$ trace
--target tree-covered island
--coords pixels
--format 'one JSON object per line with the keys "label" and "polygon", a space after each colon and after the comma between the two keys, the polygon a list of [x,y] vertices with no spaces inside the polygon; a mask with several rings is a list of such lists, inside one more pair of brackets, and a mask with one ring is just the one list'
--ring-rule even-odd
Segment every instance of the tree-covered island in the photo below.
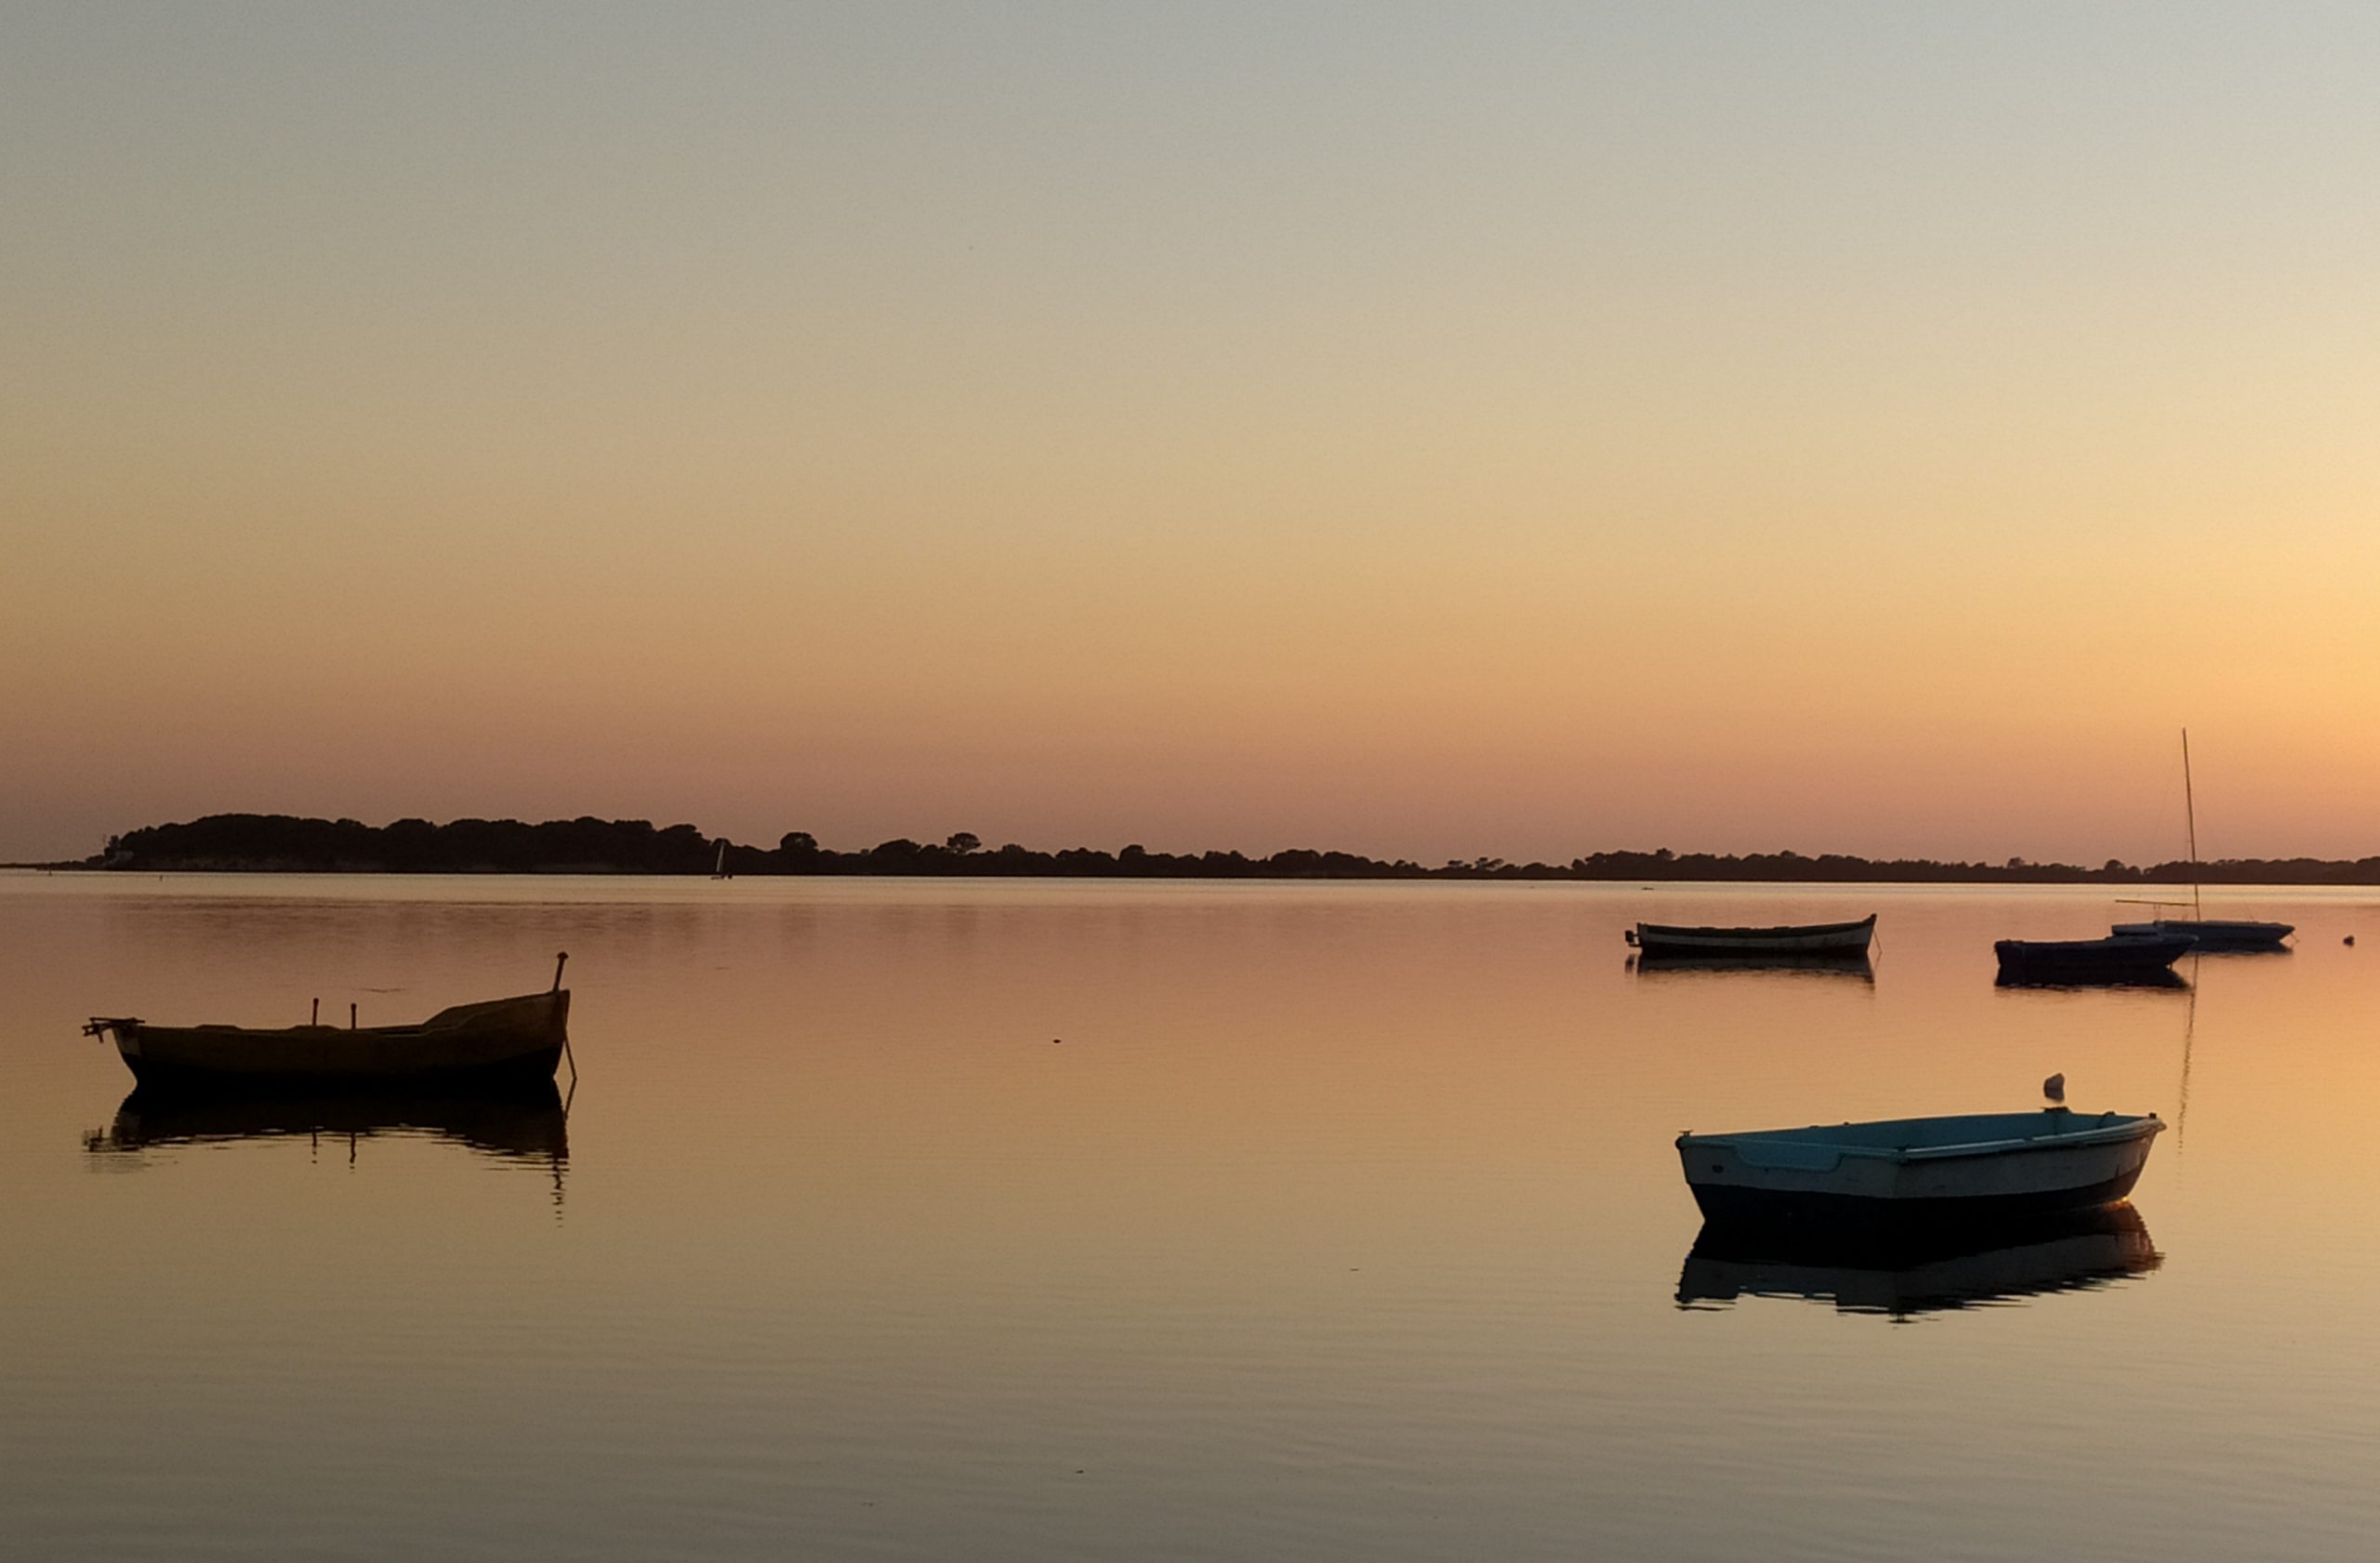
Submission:
{"label": "tree-covered island", "polygon": [[[2380,858],[2175,861],[2137,868],[2111,859],[2097,868],[2016,859],[1992,864],[1776,852],[1741,854],[1604,850],[1554,864],[1483,857],[1432,866],[1302,847],[1252,857],[1233,850],[1173,854],[1143,848],[1038,850],[1012,843],[991,850],[963,830],[935,843],[899,839],[848,852],[821,845],[809,832],[792,831],[772,847],[729,842],[723,861],[730,874],[1130,878],[1503,880],[1621,881],[1958,882],[2166,884],[2208,883],[2380,884]],[[708,875],[721,861],[721,842],[689,823],[659,828],[644,820],[399,820],[386,826],[273,815],[229,814],[141,828],[110,839],[103,851],[78,864],[49,865],[112,871],[192,871],[664,874]]]}

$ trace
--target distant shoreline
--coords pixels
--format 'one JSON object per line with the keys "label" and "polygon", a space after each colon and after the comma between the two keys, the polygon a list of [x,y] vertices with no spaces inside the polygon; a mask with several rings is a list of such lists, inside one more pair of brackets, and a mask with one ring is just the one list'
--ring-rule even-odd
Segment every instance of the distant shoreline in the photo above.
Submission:
{"label": "distant shoreline", "polygon": [[47,871],[708,876],[722,866],[734,877],[1063,878],[1249,880],[1418,880],[1563,881],[2021,884],[2090,883],[2142,887],[2202,884],[2380,885],[2380,854],[2358,859],[2234,859],[2132,866],[2111,859],[2098,868],[2014,859],[1999,865],[1780,852],[1751,854],[1679,854],[1667,850],[1595,852],[1557,864],[1484,857],[1435,866],[1331,851],[1291,849],[1254,858],[1233,850],[1166,854],[1130,844],[1117,852],[1079,847],[1050,852],[1011,844],[991,850],[964,831],[933,845],[900,838],[855,852],[823,848],[808,832],[787,832],[774,849],[724,841],[686,824],[657,828],[647,821],[451,821],[401,820],[384,827],[284,815],[223,815],[129,831],[86,860],[0,866]]}

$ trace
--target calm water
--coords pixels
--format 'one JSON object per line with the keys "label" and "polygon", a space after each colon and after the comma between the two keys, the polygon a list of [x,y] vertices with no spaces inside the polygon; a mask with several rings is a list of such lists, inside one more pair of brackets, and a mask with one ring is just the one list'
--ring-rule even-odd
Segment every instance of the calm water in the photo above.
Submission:
{"label": "calm water", "polygon": [[[2380,896],[2286,891],[2226,894],[2221,910],[2300,923],[2294,954],[2202,959],[2184,991],[2008,992],[1992,987],[1991,938],[2094,934],[2118,912],[2103,892],[194,878],[136,881],[0,875],[0,1532],[11,1556],[47,1558],[2368,1558],[2380,1520],[2380,1269],[2369,1237],[2380,1224]],[[2127,1228],[1902,1275],[1699,1258],[1674,1132],[2032,1106],[2054,1069],[2077,1105],[2167,1118]],[[118,1117],[130,1080],[112,1051],[76,1035],[91,1012],[280,1025],[358,1003],[366,1025],[542,986],[568,948],[579,1085],[567,1111],[412,1104],[328,1126],[270,1110]],[[1632,921],[1809,921],[1882,910],[1873,974],[1631,972],[1619,934]]]}

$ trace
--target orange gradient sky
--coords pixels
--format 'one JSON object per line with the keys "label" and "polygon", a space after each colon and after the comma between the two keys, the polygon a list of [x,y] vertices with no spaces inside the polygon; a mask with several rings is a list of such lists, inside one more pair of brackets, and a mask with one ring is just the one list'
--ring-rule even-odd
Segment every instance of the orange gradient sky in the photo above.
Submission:
{"label": "orange gradient sky", "polygon": [[14,7],[0,21],[0,858],[80,854],[131,826],[232,809],[355,816],[650,816],[762,841],[801,828],[838,846],[970,829],[991,842],[1554,857],[1618,846],[2149,860],[2182,854],[2176,728],[2190,726],[2208,855],[2380,853],[2380,18],[2360,9],[1500,6],[405,8]]}

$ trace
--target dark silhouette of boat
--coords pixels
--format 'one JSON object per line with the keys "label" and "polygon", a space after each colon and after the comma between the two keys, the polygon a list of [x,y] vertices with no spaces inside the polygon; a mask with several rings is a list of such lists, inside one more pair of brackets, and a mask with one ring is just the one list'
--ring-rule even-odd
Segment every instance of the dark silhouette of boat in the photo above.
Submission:
{"label": "dark silhouette of boat", "polygon": [[2181,980],[2170,972],[2175,960],[2196,946],[2194,939],[2176,934],[2113,934],[2100,939],[2055,941],[2001,940],[1994,945],[2001,982],[2013,986],[2147,983],[2161,986],[2178,986]]}
{"label": "dark silhouette of boat", "polygon": [[160,1027],[137,1017],[92,1017],[84,1033],[111,1038],[135,1079],[144,1083],[214,1080],[412,1082],[552,1079],[566,1047],[570,993],[559,987],[565,955],[558,960],[553,986],[548,992],[455,1006],[415,1025],[344,1028],[316,1024],[275,1029],[218,1025]]}
{"label": "dark silhouette of boat", "polygon": [[1627,942],[1649,957],[1831,955],[1840,957],[1866,954],[1878,919],[1874,913],[1863,919],[1848,922],[1759,927],[1726,927],[1663,925],[1640,922],[1623,934]]}
{"label": "dark silhouette of boat", "polygon": [[159,1148],[297,1137],[365,1138],[408,1134],[455,1142],[486,1156],[508,1159],[559,1163],[568,1156],[566,1113],[553,1080],[546,1079],[488,1084],[476,1089],[298,1085],[274,1082],[140,1084],[124,1099],[109,1127],[86,1136],[86,1149],[97,1155],[126,1154]]}
{"label": "dark silhouette of boat", "polygon": [[1730,1304],[1744,1296],[1786,1297],[1831,1303],[1842,1312],[1883,1314],[1897,1318],[2101,1287],[2155,1270],[2162,1262],[2137,1211],[2126,1202],[1995,1225],[1957,1226],[1883,1238],[1834,1230],[1706,1223],[1685,1260],[1676,1294],[1680,1305]]}

